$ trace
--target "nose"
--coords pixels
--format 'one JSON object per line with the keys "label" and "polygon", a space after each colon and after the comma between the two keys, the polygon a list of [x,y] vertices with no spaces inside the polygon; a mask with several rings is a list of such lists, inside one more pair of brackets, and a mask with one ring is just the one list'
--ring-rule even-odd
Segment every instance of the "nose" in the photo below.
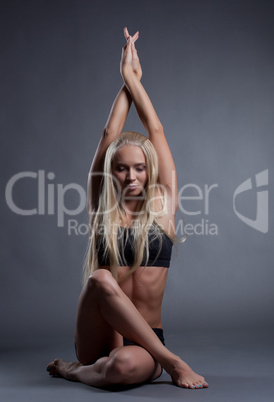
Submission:
{"label": "nose", "polygon": [[135,174],[134,169],[130,169],[128,170],[127,179],[132,182],[132,180],[133,182],[136,178]]}

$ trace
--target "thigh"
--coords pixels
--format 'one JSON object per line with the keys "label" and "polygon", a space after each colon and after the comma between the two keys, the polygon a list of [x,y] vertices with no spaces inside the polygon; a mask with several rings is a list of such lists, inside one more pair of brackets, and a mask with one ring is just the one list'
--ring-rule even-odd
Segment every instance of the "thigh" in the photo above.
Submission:
{"label": "thigh", "polygon": [[113,349],[123,345],[123,337],[109,325],[104,319],[100,313],[96,299],[95,293],[88,282],[83,288],[79,298],[76,321],[75,342],[76,353],[79,361],[84,365],[93,363],[101,357],[108,356]]}
{"label": "thigh", "polygon": [[137,377],[139,381],[137,382],[144,382],[151,381],[157,378],[161,375],[163,370],[160,364],[153,358],[149,352],[141,347],[137,346],[127,346],[133,348],[135,348],[136,349],[132,351],[133,355],[136,360],[136,370],[137,368],[136,377]]}

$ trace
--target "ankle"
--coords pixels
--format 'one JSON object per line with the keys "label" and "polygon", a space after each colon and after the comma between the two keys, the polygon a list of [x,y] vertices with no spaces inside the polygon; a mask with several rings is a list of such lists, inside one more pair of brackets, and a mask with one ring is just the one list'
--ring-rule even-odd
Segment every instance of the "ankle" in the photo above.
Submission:
{"label": "ankle", "polygon": [[77,362],[71,362],[73,363],[69,363],[66,369],[65,377],[67,380],[77,382],[78,380],[79,366],[80,368],[81,364]]}
{"label": "ankle", "polygon": [[159,361],[163,368],[168,372],[169,372],[175,369],[179,364],[180,360],[179,356],[176,355],[170,352],[170,354],[168,357],[167,356],[163,362],[161,362]]}
{"label": "ankle", "polygon": [[169,368],[168,366],[169,373],[179,372],[186,373],[190,371],[191,371],[191,367],[178,356],[174,355],[172,359],[168,362]]}

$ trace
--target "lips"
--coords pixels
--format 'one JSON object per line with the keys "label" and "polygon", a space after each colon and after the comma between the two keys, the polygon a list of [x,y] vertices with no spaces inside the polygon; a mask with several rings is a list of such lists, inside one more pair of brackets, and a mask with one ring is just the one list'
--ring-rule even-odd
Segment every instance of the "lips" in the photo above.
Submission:
{"label": "lips", "polygon": [[131,185],[126,187],[128,188],[126,189],[130,190],[134,190],[138,188],[140,186],[136,185]]}

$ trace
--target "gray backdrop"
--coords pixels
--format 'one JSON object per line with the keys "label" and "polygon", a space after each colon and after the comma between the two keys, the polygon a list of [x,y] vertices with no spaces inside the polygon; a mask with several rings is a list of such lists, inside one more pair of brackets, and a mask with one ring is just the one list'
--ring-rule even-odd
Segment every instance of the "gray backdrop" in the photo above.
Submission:
{"label": "gray backdrop", "polygon": [[[60,1],[13,1],[1,1],[1,182],[2,186],[1,211],[1,347],[38,343],[40,339],[73,338],[77,302],[81,286],[81,271],[88,238],[84,231],[89,217],[80,204],[86,189],[87,173],[101,133],[114,98],[122,83],[119,68],[124,26],[132,33],[139,29],[140,37],[136,44],[143,69],[143,83],[163,124],[177,169],[182,208],[177,217],[179,225],[183,215],[189,231],[188,240],[181,245],[176,245],[169,274],[163,309],[163,322],[167,335],[173,331],[220,329],[269,329],[273,327],[273,147],[274,64],[273,51],[273,3],[266,1],[171,1]],[[125,128],[145,133],[133,107]],[[64,195],[66,210],[82,210],[72,215],[64,214],[64,221],[61,227],[61,194],[66,185],[68,190]],[[233,195],[238,186],[249,178],[253,188],[238,194],[233,209]],[[40,208],[39,214],[20,215],[10,209],[11,198],[16,206],[24,210]],[[11,192],[4,193],[10,180],[18,173],[33,175],[16,181]],[[250,226],[238,217],[235,211],[254,222],[257,213],[259,229]],[[41,191],[45,188],[45,214],[42,206]],[[54,208],[48,196],[54,199],[55,212],[51,215],[47,208]],[[255,181],[255,175],[264,171],[262,180]],[[212,186],[206,202],[206,186]],[[78,229],[68,231],[73,223]],[[268,194],[269,212],[266,204]]]}

